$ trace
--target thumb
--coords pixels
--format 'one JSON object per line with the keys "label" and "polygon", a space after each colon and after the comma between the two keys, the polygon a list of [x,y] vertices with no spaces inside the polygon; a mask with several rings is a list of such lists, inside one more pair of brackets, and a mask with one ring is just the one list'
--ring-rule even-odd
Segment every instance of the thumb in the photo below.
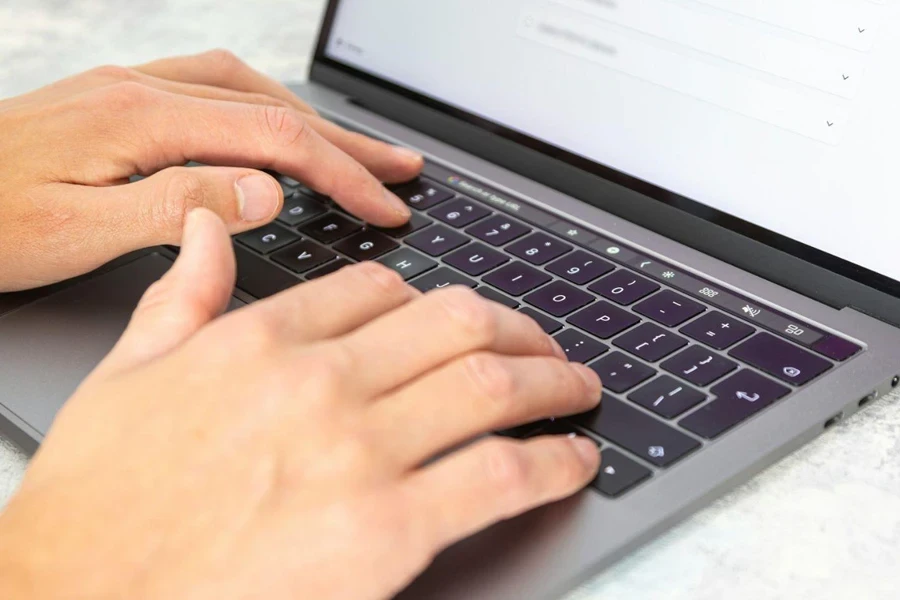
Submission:
{"label": "thumb", "polygon": [[122,221],[131,221],[135,227],[143,228],[143,236],[137,231],[131,238],[133,242],[142,242],[144,247],[162,244],[178,244],[186,216],[196,208],[208,208],[223,220],[232,234],[255,229],[273,220],[281,209],[284,197],[278,182],[271,176],[256,170],[225,167],[172,167],[115,190],[119,198],[116,204],[126,213]]}
{"label": "thumb", "polygon": [[115,224],[114,237],[118,243],[120,253],[155,245],[179,243],[187,215],[197,208],[207,208],[219,216],[232,234],[251,230],[260,227],[275,218],[283,204],[283,193],[281,187],[274,178],[262,172],[250,169],[225,167],[172,167],[130,184],[105,188],[93,188],[94,206],[104,210],[106,222]]}
{"label": "thumb", "polygon": [[108,373],[132,368],[169,352],[191,337],[205,325],[223,313],[229,303],[235,280],[235,261],[230,238],[222,221],[211,210],[197,209],[190,213],[185,221],[181,253],[169,272],[147,290],[137,307],[127,328],[117,344],[95,372]]}

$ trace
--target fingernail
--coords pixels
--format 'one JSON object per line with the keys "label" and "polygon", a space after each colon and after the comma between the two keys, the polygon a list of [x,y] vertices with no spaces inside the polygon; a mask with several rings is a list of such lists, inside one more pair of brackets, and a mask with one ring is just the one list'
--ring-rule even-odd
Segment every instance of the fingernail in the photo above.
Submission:
{"label": "fingernail", "polygon": [[266,220],[272,217],[278,205],[279,193],[275,186],[274,180],[264,175],[248,175],[236,180],[235,189],[241,217],[244,221],[251,222]]}
{"label": "fingernail", "polygon": [[588,391],[592,400],[599,402],[602,392],[602,384],[596,372],[589,368],[579,363],[572,363],[572,366],[582,378]]}
{"label": "fingernail", "polygon": [[572,434],[569,439],[573,447],[585,466],[591,470],[596,470],[599,466],[600,455],[598,445],[589,438],[578,436]]}
{"label": "fingernail", "polygon": [[407,219],[411,217],[411,212],[408,206],[398,197],[385,187],[384,189],[384,195],[387,202],[395,212]]}
{"label": "fingernail", "polygon": [[565,352],[559,343],[552,337],[548,336],[554,353],[557,357],[568,362],[568,358]]}
{"label": "fingernail", "polygon": [[396,154],[397,154],[405,160],[412,161],[423,161],[423,156],[419,153],[407,148],[398,146],[394,146],[394,150]]}

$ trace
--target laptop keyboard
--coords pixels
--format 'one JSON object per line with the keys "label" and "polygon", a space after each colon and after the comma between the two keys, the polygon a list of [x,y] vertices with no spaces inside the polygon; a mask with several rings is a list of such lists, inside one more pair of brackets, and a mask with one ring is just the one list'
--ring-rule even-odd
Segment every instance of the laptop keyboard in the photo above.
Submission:
{"label": "laptop keyboard", "polygon": [[551,433],[588,433],[600,446],[604,464],[592,487],[605,496],[614,499],[657,475],[862,350],[850,341],[828,334],[575,225],[521,204],[485,203],[451,187],[461,179],[449,176],[446,186],[424,177],[393,190],[414,209],[410,223],[394,230],[372,228],[355,219],[328,199],[316,194],[289,178],[281,178],[287,200],[277,222],[237,237],[238,287],[256,298],[265,298],[306,280],[319,278],[355,262],[374,260],[386,265],[423,292],[453,285],[469,286],[485,297],[529,315],[560,343],[571,360],[589,365],[604,379],[602,406],[588,414],[523,426],[500,434],[524,438]]}

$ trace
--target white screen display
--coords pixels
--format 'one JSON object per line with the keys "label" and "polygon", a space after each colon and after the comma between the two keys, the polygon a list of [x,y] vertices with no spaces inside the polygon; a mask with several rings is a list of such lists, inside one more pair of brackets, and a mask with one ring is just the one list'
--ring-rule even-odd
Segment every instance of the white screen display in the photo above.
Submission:
{"label": "white screen display", "polygon": [[776,232],[900,281],[900,188],[896,180],[900,166],[900,0],[345,0],[339,4],[326,52],[329,57]]}

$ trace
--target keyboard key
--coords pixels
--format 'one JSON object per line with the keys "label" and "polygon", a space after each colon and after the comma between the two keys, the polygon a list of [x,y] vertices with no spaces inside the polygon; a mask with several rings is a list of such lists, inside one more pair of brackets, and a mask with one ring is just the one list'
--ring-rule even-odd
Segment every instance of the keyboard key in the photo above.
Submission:
{"label": "keyboard key", "polygon": [[402,226],[394,228],[373,228],[393,238],[398,239],[403,238],[432,224],[434,222],[423,215],[414,212],[408,222]]}
{"label": "keyboard key", "polygon": [[560,344],[570,361],[584,364],[603,354],[609,350],[607,346],[589,337],[574,329],[567,329],[555,336],[556,341]]}
{"label": "keyboard key", "polygon": [[749,418],[789,393],[790,389],[749,370],[742,370],[714,387],[710,390],[718,399],[706,405],[679,422],[682,427],[706,439],[713,439]]}
{"label": "keyboard key", "polygon": [[563,255],[572,250],[571,246],[555,238],[543,233],[538,232],[532,234],[521,240],[507,247],[506,250],[515,256],[536,265],[542,265]]}
{"label": "keyboard key", "polygon": [[460,249],[456,251],[444,258],[444,262],[461,270],[467,274],[477,276],[487,272],[509,261],[509,259],[506,255],[483,244],[476,242]]}
{"label": "keyboard key", "polygon": [[687,340],[678,335],[664,329],[653,323],[644,323],[636,328],[616,338],[613,344],[649,362],[655,362],[660,360],[687,345]]}
{"label": "keyboard key", "polygon": [[335,213],[331,213],[308,223],[301,228],[301,232],[308,236],[313,238],[322,243],[329,244],[346,237],[362,229],[362,225],[339,214]]}
{"label": "keyboard key", "polygon": [[526,234],[532,232],[530,228],[501,214],[497,214],[467,229],[467,233],[474,236],[483,241],[495,246],[502,246]]}
{"label": "keyboard key", "polygon": [[600,377],[605,390],[620,393],[627,391],[656,374],[655,370],[634,360],[621,352],[614,352],[589,365]]}
{"label": "keyboard key", "polygon": [[241,247],[234,247],[237,265],[237,272],[236,287],[258,299],[264,299],[288,289],[300,283],[298,278],[288,273],[271,263]]}
{"label": "keyboard key", "polygon": [[616,498],[651,476],[652,472],[647,468],[628,458],[619,452],[611,448],[607,448],[601,452],[601,470],[590,486],[606,496]]}
{"label": "keyboard key", "polygon": [[698,386],[704,387],[738,368],[738,364],[723,357],[711,352],[700,346],[694,345],[662,363],[661,367],[667,371]]}
{"label": "keyboard key", "polygon": [[450,229],[442,225],[435,225],[410,237],[406,240],[408,244],[434,257],[440,256],[458,248],[468,243],[471,239],[458,232]]}
{"label": "keyboard key", "polygon": [[317,269],[306,274],[305,278],[310,281],[332,274],[347,266],[354,264],[344,258],[340,257],[332,261]]}
{"label": "keyboard key", "polygon": [[278,217],[279,221],[288,226],[295,227],[314,218],[324,215],[327,211],[326,207],[320,202],[302,193],[296,193],[289,197],[286,196],[283,209]]}
{"label": "keyboard key", "polygon": [[484,277],[484,281],[511,295],[518,296],[526,293],[548,282],[552,279],[549,275],[520,262],[515,261]]}
{"label": "keyboard key", "polygon": [[452,226],[460,228],[465,227],[491,214],[491,211],[474,201],[464,198],[458,198],[445,204],[429,212],[429,215],[438,219]]}
{"label": "keyboard key", "polygon": [[860,346],[833,335],[829,335],[813,345],[813,349],[822,354],[837,361],[845,361],[863,349]]}
{"label": "keyboard key", "polygon": [[364,230],[334,245],[333,248],[355,260],[360,262],[372,260],[397,248],[398,244],[394,240],[379,232],[371,230]]}
{"label": "keyboard key", "polygon": [[586,308],[569,318],[568,322],[602,339],[608,339],[635,325],[640,321],[638,317],[607,302],[601,301]]}
{"label": "keyboard key", "polygon": [[802,385],[817,377],[831,368],[832,364],[828,361],[768,333],[762,332],[744,342],[732,350],[729,354],[734,357],[760,369],[777,378],[794,385]]}
{"label": "keyboard key", "polygon": [[634,274],[626,270],[619,270],[607,276],[591,285],[588,289],[622,305],[629,305],[660,289],[659,285],[647,279]]}
{"label": "keyboard key", "polygon": [[520,304],[518,301],[508,297],[487,286],[480,286],[475,291],[487,299],[498,303],[512,309],[518,308]]}
{"label": "keyboard key", "polygon": [[700,447],[700,443],[687,435],[652,417],[616,398],[605,396],[598,408],[590,412],[575,418],[577,423],[607,439],[656,466],[665,467],[669,466]]}
{"label": "keyboard key", "polygon": [[593,296],[562,281],[556,281],[530,294],[524,298],[525,302],[533,305],[557,317],[565,316],[581,308],[594,301]]}
{"label": "keyboard key", "polygon": [[407,281],[437,267],[437,263],[413,250],[408,248],[402,248],[376,261],[390,268],[398,273]]}
{"label": "keyboard key", "polygon": [[738,320],[717,311],[711,311],[679,330],[686,335],[718,350],[723,350],[746,338],[754,332],[754,328]]}
{"label": "keyboard key", "polygon": [[628,395],[630,400],[665,418],[670,419],[678,416],[708,399],[705,394],[668,376],[663,375]]}
{"label": "keyboard key", "polygon": [[393,189],[394,193],[409,205],[422,210],[427,210],[453,197],[454,193],[440,186],[435,185],[422,179],[413,182],[405,184]]}
{"label": "keyboard key", "polygon": [[677,293],[670,290],[664,290],[634,306],[634,311],[670,327],[678,326],[695,316],[705,311],[706,307]]}
{"label": "keyboard key", "polygon": [[552,334],[562,328],[561,324],[551,318],[528,307],[524,307],[518,310],[536,321],[547,334]]}
{"label": "keyboard key", "polygon": [[578,250],[565,256],[554,262],[547,267],[548,271],[560,276],[577,285],[584,285],[614,270],[614,266],[610,263],[586,252]]}
{"label": "keyboard key", "polygon": [[475,288],[477,283],[473,280],[445,267],[441,267],[413,281],[411,285],[423,293],[433,290],[440,289],[454,285],[463,285],[471,288]]}
{"label": "keyboard key", "polygon": [[274,254],[272,258],[274,261],[286,267],[296,273],[301,274],[311,270],[327,262],[337,258],[337,254],[330,250],[322,247],[308,240],[303,240],[284,249]]}
{"label": "keyboard key", "polygon": [[237,236],[237,241],[262,254],[267,254],[284,247],[293,242],[300,239],[300,236],[275,224],[270,224],[260,228]]}

